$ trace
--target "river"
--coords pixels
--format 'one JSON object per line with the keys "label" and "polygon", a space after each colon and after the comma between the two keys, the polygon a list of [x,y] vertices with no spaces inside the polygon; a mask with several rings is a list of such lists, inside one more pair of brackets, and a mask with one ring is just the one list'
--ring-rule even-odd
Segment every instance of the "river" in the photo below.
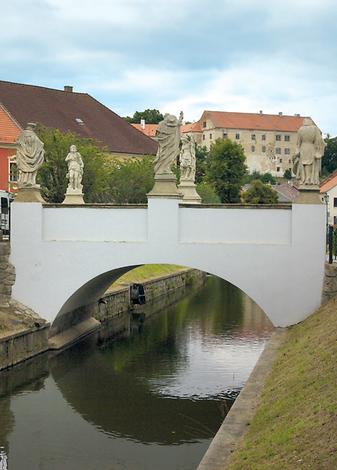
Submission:
{"label": "river", "polygon": [[246,295],[230,284],[215,277],[208,277],[204,286],[161,313],[153,316],[142,325],[134,325],[132,334],[122,339],[98,344],[95,335],[57,355],[43,355],[0,374],[0,470],[188,470],[196,468],[233,402],[227,396],[240,389],[247,379],[273,329],[272,325],[262,311]]}

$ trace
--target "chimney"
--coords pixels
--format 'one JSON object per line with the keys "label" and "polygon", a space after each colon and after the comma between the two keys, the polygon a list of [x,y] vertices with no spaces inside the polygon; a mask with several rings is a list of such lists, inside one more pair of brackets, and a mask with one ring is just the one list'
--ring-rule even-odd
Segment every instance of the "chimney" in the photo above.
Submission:
{"label": "chimney", "polygon": [[141,119],[141,123],[140,121],[141,127],[143,129],[145,129],[145,119]]}
{"label": "chimney", "polygon": [[296,117],[300,117],[300,114],[299,113],[295,113],[295,115]]}
{"label": "chimney", "polygon": [[260,109],[259,114],[262,115],[263,113],[262,109],[261,111]]}
{"label": "chimney", "polygon": [[284,114],[281,112],[279,112],[278,115],[281,116]]}
{"label": "chimney", "polygon": [[65,85],[64,87],[64,91],[67,92],[73,92],[73,86]]}

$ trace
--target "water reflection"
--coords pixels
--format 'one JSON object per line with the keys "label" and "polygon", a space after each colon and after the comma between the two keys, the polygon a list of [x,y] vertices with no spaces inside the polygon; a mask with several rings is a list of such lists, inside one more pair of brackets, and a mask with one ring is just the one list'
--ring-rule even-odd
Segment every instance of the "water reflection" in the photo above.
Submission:
{"label": "water reflection", "polygon": [[241,387],[252,369],[273,327],[254,303],[231,285],[215,278],[209,278],[204,289],[188,297],[146,322],[142,331],[119,342],[110,342],[98,348],[94,336],[49,360],[49,377],[44,364],[24,367],[0,377],[0,401],[0,450],[8,456],[10,469],[139,469],[191,469],[196,467],[228,410],[231,403],[225,400],[226,390]]}

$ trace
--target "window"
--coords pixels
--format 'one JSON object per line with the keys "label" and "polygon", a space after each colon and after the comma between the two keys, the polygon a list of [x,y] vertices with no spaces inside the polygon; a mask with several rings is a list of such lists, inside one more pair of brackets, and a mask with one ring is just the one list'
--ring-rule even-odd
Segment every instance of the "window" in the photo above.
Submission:
{"label": "window", "polygon": [[264,142],[266,139],[266,135],[264,134],[262,134],[261,138]]}
{"label": "window", "polygon": [[334,225],[337,225],[337,216],[334,216]]}
{"label": "window", "polygon": [[255,140],[254,141],[256,140],[256,135],[255,134],[251,134],[251,140]]}
{"label": "window", "polygon": [[280,157],[279,162],[282,163],[282,158],[281,159]]}
{"label": "window", "polygon": [[280,167],[277,167],[277,170],[275,171],[279,172],[280,171]]}
{"label": "window", "polygon": [[14,162],[10,162],[9,171],[9,182],[16,182],[17,180],[18,175],[17,164]]}
{"label": "window", "polygon": [[266,146],[263,145],[262,148],[262,152],[265,153],[266,151]]}
{"label": "window", "polygon": [[75,118],[76,123],[81,126],[84,126],[84,122],[81,118],[77,117],[78,118]]}
{"label": "window", "polygon": [[281,141],[281,135],[280,134],[276,134],[275,139],[276,137],[276,141]]}
{"label": "window", "polygon": [[238,140],[240,139],[240,133],[236,133],[235,137],[237,141]]}
{"label": "window", "polygon": [[228,138],[228,134],[224,132],[223,134],[223,138],[226,139]]}
{"label": "window", "polygon": [[290,158],[288,162],[291,164],[292,162],[292,160]]}
{"label": "window", "polygon": [[334,207],[337,207],[337,198],[334,198]]}
{"label": "window", "polygon": [[277,147],[275,150],[275,153],[279,155],[280,153],[281,155],[281,148]]}
{"label": "window", "polygon": [[284,138],[285,141],[289,142],[290,140],[290,135],[285,135]]}
{"label": "window", "polygon": [[251,151],[254,152],[255,152],[255,147],[253,144],[251,147]]}
{"label": "window", "polygon": [[284,154],[286,155],[290,155],[290,148],[284,148]]}
{"label": "window", "polygon": [[212,140],[212,133],[210,133],[209,136],[210,140]]}
{"label": "window", "polygon": [[203,134],[202,139],[203,140],[205,140],[205,134]]}
{"label": "window", "polygon": [[203,128],[206,128],[206,121],[204,121],[203,124]]}

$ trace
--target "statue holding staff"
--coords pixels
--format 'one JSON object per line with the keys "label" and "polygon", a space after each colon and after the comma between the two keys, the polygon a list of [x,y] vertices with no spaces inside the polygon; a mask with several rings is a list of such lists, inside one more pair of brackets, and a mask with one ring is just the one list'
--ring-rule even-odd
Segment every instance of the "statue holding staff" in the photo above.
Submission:
{"label": "statue holding staff", "polygon": [[180,162],[181,176],[181,180],[191,181],[194,183],[195,179],[196,163],[195,144],[193,136],[183,135],[181,138],[181,142],[182,144],[180,154]]}
{"label": "statue holding staff", "polygon": [[82,183],[81,185],[82,180],[84,164],[81,155],[77,150],[76,145],[70,145],[70,151],[67,156],[65,160],[68,164],[68,172],[66,176],[69,179],[68,190],[77,190],[82,191]]}

